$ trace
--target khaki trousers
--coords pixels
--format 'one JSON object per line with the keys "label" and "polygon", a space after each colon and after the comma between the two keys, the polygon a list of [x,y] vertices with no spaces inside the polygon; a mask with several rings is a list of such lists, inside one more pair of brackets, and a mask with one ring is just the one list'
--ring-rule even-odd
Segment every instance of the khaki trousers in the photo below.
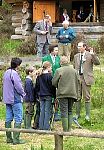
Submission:
{"label": "khaki trousers", "polygon": [[70,63],[70,59],[71,49],[71,43],[66,44],[58,43],[59,55],[60,56],[67,56],[69,60]]}
{"label": "khaki trousers", "polygon": [[87,85],[84,79],[84,76],[82,75],[80,75],[80,90],[79,90],[81,98],[82,98],[86,101],[84,102],[90,102],[91,97],[90,93],[91,87],[91,85]]}

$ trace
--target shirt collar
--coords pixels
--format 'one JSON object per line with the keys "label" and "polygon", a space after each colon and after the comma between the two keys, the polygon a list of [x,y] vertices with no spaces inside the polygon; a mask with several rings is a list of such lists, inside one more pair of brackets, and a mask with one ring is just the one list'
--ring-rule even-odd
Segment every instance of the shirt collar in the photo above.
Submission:
{"label": "shirt collar", "polygon": [[32,79],[29,75],[25,77],[29,79],[32,80]]}
{"label": "shirt collar", "polygon": [[43,74],[48,73],[49,73],[47,69],[45,70],[43,70]]}

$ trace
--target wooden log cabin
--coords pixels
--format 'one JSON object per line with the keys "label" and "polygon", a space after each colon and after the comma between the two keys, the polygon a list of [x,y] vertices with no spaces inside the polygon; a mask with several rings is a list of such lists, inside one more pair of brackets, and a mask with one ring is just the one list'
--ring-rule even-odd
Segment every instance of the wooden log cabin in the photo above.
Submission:
{"label": "wooden log cabin", "polygon": [[[71,24],[72,26],[76,26],[80,28],[80,26],[86,26],[90,27],[94,25],[94,26],[98,26],[102,27],[100,29],[101,32],[104,31],[103,25],[104,19],[104,0],[49,0],[34,0],[4,0],[8,3],[12,5],[12,25],[15,29],[15,31],[14,35],[11,36],[12,39],[24,39],[31,35],[34,24],[39,20],[43,18],[45,14],[49,14],[51,17],[52,22],[57,29],[57,26],[61,25],[60,22],[60,18],[63,12],[63,9],[66,8],[70,17]],[[90,22],[87,20],[84,21],[86,22],[76,22],[76,14],[78,10],[79,12],[80,7],[84,7],[83,8],[86,14],[89,14],[92,7],[93,9],[93,18],[92,22]]]}

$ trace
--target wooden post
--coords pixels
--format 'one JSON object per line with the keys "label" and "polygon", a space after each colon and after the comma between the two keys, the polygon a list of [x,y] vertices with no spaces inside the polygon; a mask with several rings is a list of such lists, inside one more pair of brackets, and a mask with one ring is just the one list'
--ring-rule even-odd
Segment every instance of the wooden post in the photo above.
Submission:
{"label": "wooden post", "polygon": [[96,22],[97,14],[97,4],[96,0],[94,0],[94,14],[93,21]]}
{"label": "wooden post", "polygon": [[55,150],[63,150],[63,135],[56,135],[58,134],[54,135],[55,139]]}

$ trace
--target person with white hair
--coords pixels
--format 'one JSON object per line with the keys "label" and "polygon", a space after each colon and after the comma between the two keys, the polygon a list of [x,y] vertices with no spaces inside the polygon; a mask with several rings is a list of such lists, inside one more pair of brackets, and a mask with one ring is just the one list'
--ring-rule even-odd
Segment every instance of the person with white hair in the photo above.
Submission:
{"label": "person with white hair", "polygon": [[74,39],[75,39],[76,35],[76,34],[73,28],[71,27],[69,27],[69,21],[65,20],[65,22],[64,20],[62,24],[63,26],[64,27],[59,29],[57,35],[56,33],[56,37],[58,40],[59,55],[62,56],[63,56],[63,55],[68,57],[69,61],[70,61],[71,48],[71,44]]}

